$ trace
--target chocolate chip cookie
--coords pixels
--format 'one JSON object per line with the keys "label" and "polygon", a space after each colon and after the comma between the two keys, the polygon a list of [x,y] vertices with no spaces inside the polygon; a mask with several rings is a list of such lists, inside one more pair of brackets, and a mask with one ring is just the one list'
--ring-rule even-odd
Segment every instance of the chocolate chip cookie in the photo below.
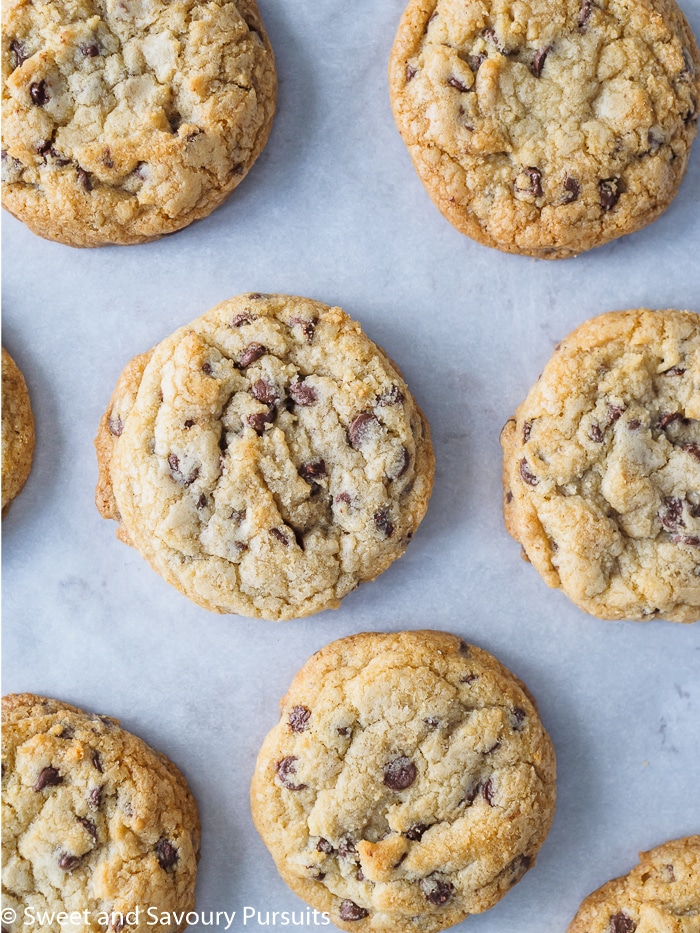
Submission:
{"label": "chocolate chip cookie", "polygon": [[542,258],[566,258],[638,229],[658,217],[674,197],[687,167],[690,146],[697,132],[697,108],[700,95],[700,54],[688,24],[674,0],[533,0],[514,4],[505,0],[411,0],[402,18],[392,52],[389,71],[394,116],[418,174],[441,212],[459,231],[487,246]]}
{"label": "chocolate chip cookie", "polygon": [[23,488],[31,470],[35,442],[34,421],[27,387],[24,377],[9,353],[2,347],[2,514],[5,515],[11,502]]}
{"label": "chocolate chip cookie", "polygon": [[660,933],[696,933],[700,930],[700,836],[695,835],[666,843],[648,852],[640,853],[640,863],[626,876],[610,881],[586,898],[568,929],[568,933]]}
{"label": "chocolate chip cookie", "polygon": [[585,323],[560,344],[540,378],[502,432],[505,523],[509,532],[522,545],[524,554],[551,587],[560,587],[582,609],[601,618],[642,620],[659,617],[684,623],[700,619],[700,315],[687,311],[645,309],[604,314]]}
{"label": "chocolate chip cookie", "polygon": [[290,619],[333,607],[362,581],[373,579],[402,554],[425,513],[432,486],[434,463],[427,424],[396,367],[344,312],[307,299],[276,295],[246,294],[223,303],[128,364],[102,421],[96,442],[100,467],[97,502],[103,516],[119,520],[121,537],[134,545],[165,579],[206,609],[269,619]]}
{"label": "chocolate chip cookie", "polygon": [[[156,910],[156,916],[193,909],[200,830],[196,804],[179,770],[165,757],[120,727],[117,720],[105,716],[91,715],[61,701],[26,694],[3,697],[2,763],[3,853],[2,885],[3,907],[17,912],[13,923],[3,910],[3,930],[18,933],[31,925],[45,933],[59,933],[67,928],[56,920],[38,921],[39,913],[81,912],[81,931],[117,933],[122,929],[143,932],[154,928],[146,910]],[[157,927],[172,932],[186,928],[186,923],[170,922]]]}
{"label": "chocolate chip cookie", "polygon": [[365,633],[336,641],[314,655],[299,672],[281,703],[281,719],[264,741],[252,780],[251,803],[254,822],[286,883],[311,906],[329,913],[332,923],[344,930],[432,933],[492,907],[531,868],[550,827],[555,807],[555,761],[553,749],[528,690],[489,654],[452,635],[427,630],[394,634]]}
{"label": "chocolate chip cookie", "polygon": [[75,246],[139,243],[173,232],[210,213],[239,185],[263,148],[269,134],[276,102],[276,76],[273,54],[254,0],[223,0],[218,5],[197,0],[65,0],[9,0],[3,7],[2,167],[3,205],[39,235]]}

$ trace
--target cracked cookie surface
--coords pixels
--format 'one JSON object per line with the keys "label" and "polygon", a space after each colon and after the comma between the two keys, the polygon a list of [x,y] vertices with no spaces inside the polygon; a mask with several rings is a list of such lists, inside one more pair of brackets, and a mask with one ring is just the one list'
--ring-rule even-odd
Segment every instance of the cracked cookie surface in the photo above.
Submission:
{"label": "cracked cookie surface", "polygon": [[428,427],[396,367],[344,312],[301,297],[249,294],[226,301],[131,362],[121,377],[95,440],[101,469],[96,501],[103,515],[121,521],[120,536],[136,547],[166,580],[205,608],[268,619],[290,619],[333,607],[361,582],[373,579],[402,554],[425,513],[432,486],[434,462]]}
{"label": "cracked cookie surface", "polygon": [[550,586],[559,587],[582,609],[601,618],[643,620],[657,617],[688,623],[700,619],[700,315],[685,311],[639,310],[607,313],[585,323],[561,343],[539,379],[502,433],[505,524],[509,532],[522,546],[527,557]]}
{"label": "cracked cookie surface", "polygon": [[335,641],[311,657],[297,675],[281,704],[281,720],[264,741],[252,781],[251,804],[254,821],[285,882],[314,908],[329,912],[332,923],[344,930],[434,933],[493,906],[530,869],[551,825],[555,803],[555,761],[552,747],[528,690],[492,656],[454,636],[440,632],[418,631],[393,634],[366,633]]}
{"label": "cracked cookie surface", "polygon": [[210,213],[238,186],[263,148],[269,134],[276,102],[276,75],[273,56],[255,1],[151,0],[9,0],[3,7],[2,173],[4,206],[39,235],[75,246],[137,243],[173,232]]}
{"label": "cracked cookie surface", "polygon": [[9,353],[2,347],[2,514],[6,513],[12,501],[22,489],[31,471],[35,442],[34,421],[27,387],[24,377]]}
{"label": "cracked cookie surface", "polygon": [[700,933],[700,836],[696,835],[668,842],[648,852],[640,853],[640,863],[626,876],[610,881],[586,898],[568,929],[568,933]]}
{"label": "cracked cookie surface", "polygon": [[[16,933],[26,928],[24,910],[29,907],[42,933],[62,933],[59,921],[38,921],[39,912],[88,912],[72,929],[86,933],[150,930],[146,910],[151,907],[162,913],[193,909],[200,830],[196,805],[182,775],[169,760],[123,729],[110,717],[88,714],[63,702],[23,693],[3,698],[2,763],[3,868],[2,873],[3,907],[17,910],[17,921],[8,924],[3,913],[3,929]],[[138,906],[142,914],[139,924],[119,922]],[[174,933],[187,925],[170,923],[157,927]]]}
{"label": "cracked cookie surface", "polygon": [[700,93],[700,53],[689,26],[674,0],[640,0],[632,5],[623,0],[533,0],[516,4],[505,0],[411,0],[402,18],[391,55],[389,74],[393,113],[419,176],[439,209],[457,229],[485,245],[542,258],[566,258],[640,228],[655,219],[673,199],[685,171],[691,144],[697,132],[697,110]]}

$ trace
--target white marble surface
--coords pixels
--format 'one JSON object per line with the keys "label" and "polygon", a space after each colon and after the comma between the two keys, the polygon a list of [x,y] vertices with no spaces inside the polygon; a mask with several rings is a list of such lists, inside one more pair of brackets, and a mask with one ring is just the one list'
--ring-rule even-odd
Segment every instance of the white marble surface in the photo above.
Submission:
{"label": "white marble surface", "polygon": [[[700,142],[677,200],[660,220],[642,232],[574,260],[551,263],[500,254],[461,237],[439,214],[420,185],[392,121],[386,83],[386,61],[404,0],[358,3],[260,0],[281,73],[279,111],[268,148],[236,194],[209,218],[161,242],[135,247],[78,251],[37,239],[14,219],[4,216],[4,341],[26,373],[35,409],[38,445],[32,477],[3,524],[4,692],[29,690],[121,717],[125,726],[171,756],[186,774],[200,803],[204,832],[198,891],[199,909],[239,911],[248,906],[264,911],[300,910],[252,827],[247,803],[249,780],[259,745],[276,718],[277,701],[307,656],[330,640],[355,632],[432,626],[453,631],[493,652],[531,687],[558,752],[559,802],[555,823],[534,870],[492,911],[463,923],[473,933],[563,931],[585,893],[631,866],[638,850],[700,829],[700,627],[663,623],[606,623],[588,617],[543,584],[504,531],[500,509],[500,428],[527,391],[559,339],[587,318],[604,310],[642,306],[700,309]],[[120,543],[92,505],[96,468],[92,442],[99,418],[125,361],[226,297],[248,290],[302,294],[344,307],[399,364],[432,425],[437,458],[436,485],[428,516],[405,556],[379,579],[348,596],[340,610],[280,625],[209,614],[163,583],[136,553]],[[700,0],[683,0],[694,30],[700,35]]]}

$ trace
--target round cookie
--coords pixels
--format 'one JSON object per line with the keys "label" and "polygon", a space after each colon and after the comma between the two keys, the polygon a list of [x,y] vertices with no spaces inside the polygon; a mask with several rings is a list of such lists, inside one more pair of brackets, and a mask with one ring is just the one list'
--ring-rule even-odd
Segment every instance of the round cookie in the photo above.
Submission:
{"label": "round cookie", "polygon": [[490,908],[531,868],[552,822],[555,804],[555,761],[553,749],[528,690],[490,655],[450,634],[426,631],[391,634],[365,633],[336,641],[314,655],[297,674],[281,704],[281,719],[264,741],[252,780],[251,803],[254,822],[286,883],[312,907],[329,913],[331,922],[343,930],[433,933]]}
{"label": "round cookie", "polygon": [[[193,908],[200,832],[196,803],[178,769],[164,756],[119,727],[118,721],[106,716],[91,715],[63,702],[25,694],[3,698],[2,762],[3,854],[2,884],[4,908],[16,910],[16,919],[11,922],[3,910],[3,929],[10,933],[21,933],[30,919],[24,912],[31,909],[35,924],[40,912],[80,911],[84,933],[118,933],[122,929],[144,933],[153,927],[146,910],[153,908],[160,919],[164,913],[185,912]],[[39,923],[42,933],[62,933],[60,922]],[[187,926],[174,920],[157,928],[172,933]]]}
{"label": "round cookie", "polygon": [[561,343],[539,379],[502,432],[504,512],[507,529],[548,585],[561,588],[582,609],[600,618],[644,620],[659,617],[684,623],[700,619],[700,316],[687,311],[640,310],[606,313],[583,324]]}
{"label": "round cookie", "polygon": [[41,236],[75,246],[140,243],[173,232],[210,213],[239,185],[266,144],[274,114],[277,85],[273,54],[254,0],[223,0],[218,5],[198,0],[33,0],[10,0],[3,6],[2,173],[4,206]]}
{"label": "round cookie", "polygon": [[35,443],[34,422],[27,386],[23,376],[10,354],[2,347],[2,514],[5,515],[12,501],[22,489],[31,471]]}
{"label": "round cookie", "polygon": [[304,298],[248,293],[221,304],[129,364],[117,387],[96,437],[100,473],[96,501],[103,515],[121,521],[121,537],[136,547],[166,580],[206,609],[269,619],[291,619],[339,605],[340,599],[362,582],[373,579],[402,554],[425,513],[432,486],[434,462],[428,427],[396,367],[344,312]]}
{"label": "round cookie", "polygon": [[459,231],[487,246],[541,258],[566,258],[636,230],[657,218],[676,194],[687,165],[691,143],[697,132],[697,104],[700,93],[700,53],[688,24],[674,0],[604,0],[533,0],[516,4],[503,0],[411,0],[401,20],[388,68],[394,117],[419,175],[438,208]]}
{"label": "round cookie", "polygon": [[568,929],[568,933],[662,933],[698,933],[700,929],[700,836],[695,835],[666,843],[648,852],[640,853],[640,863],[628,875],[607,883],[586,898]]}

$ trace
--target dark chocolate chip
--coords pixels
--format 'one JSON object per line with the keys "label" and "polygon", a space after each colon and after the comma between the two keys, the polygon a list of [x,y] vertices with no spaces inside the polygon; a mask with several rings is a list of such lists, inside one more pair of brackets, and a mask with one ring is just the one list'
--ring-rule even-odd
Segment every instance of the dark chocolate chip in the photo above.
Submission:
{"label": "dark chocolate chip", "polygon": [[90,820],[86,818],[78,817],[77,820],[79,824],[89,833],[93,840],[93,841],[97,841],[97,829],[95,823]]}
{"label": "dark chocolate chip", "polygon": [[199,510],[203,509],[207,504],[208,501],[206,495],[201,494],[196,503],[196,508]]}
{"label": "dark chocolate chip", "polygon": [[659,519],[664,528],[670,531],[676,531],[680,527],[685,527],[685,523],[683,520],[683,502],[680,498],[674,497],[665,497],[663,501],[663,508],[659,513]]}
{"label": "dark chocolate chip", "polygon": [[92,763],[95,768],[99,773],[103,773],[103,769],[99,752],[94,751],[92,757]]}
{"label": "dark chocolate chip", "polygon": [[589,431],[589,438],[596,443],[602,443],[604,439],[604,434],[600,427],[596,424],[592,424]]}
{"label": "dark chocolate chip", "polygon": [[274,409],[270,409],[268,412],[257,412],[247,416],[246,419],[247,424],[260,436],[262,436],[264,432],[266,423],[267,424],[273,423],[277,414]]}
{"label": "dark chocolate chip", "polygon": [[566,173],[563,186],[566,193],[561,202],[564,204],[572,203],[578,199],[580,192],[580,186],[578,181]]}
{"label": "dark chocolate chip", "polygon": [[407,82],[412,80],[415,76],[417,72],[415,68],[407,64],[405,72]]}
{"label": "dark chocolate chip", "polygon": [[334,854],[335,850],[329,841],[322,837],[321,837],[318,842],[316,847],[318,851],[328,855]]}
{"label": "dark chocolate chip", "polygon": [[468,674],[464,675],[460,678],[460,682],[465,684],[470,685],[478,679],[478,675],[473,673]]}
{"label": "dark chocolate chip", "polygon": [[670,538],[671,543],[683,545],[685,546],[700,547],[700,537],[692,535],[676,534],[672,534]]}
{"label": "dark chocolate chip", "polygon": [[172,479],[183,486],[188,487],[196,480],[199,474],[199,469],[197,466],[189,476],[185,476],[180,469],[180,462],[178,457],[174,452],[168,455],[168,463],[170,470]]}
{"label": "dark chocolate chip", "polygon": [[280,529],[275,527],[270,529],[270,534],[283,544],[285,547],[289,546],[289,541],[287,537],[284,532]]}
{"label": "dark chocolate chip", "polygon": [[68,854],[69,853],[62,853],[58,860],[58,867],[67,873],[72,872],[77,867],[80,862],[80,857]]}
{"label": "dark chocolate chip", "polygon": [[391,387],[383,391],[377,398],[377,405],[384,407],[385,406],[402,405],[405,400],[405,396],[398,386],[392,385]]}
{"label": "dark chocolate chip", "polygon": [[298,706],[293,707],[289,715],[289,725],[292,732],[301,733],[306,730],[312,712],[305,706],[298,705]]}
{"label": "dark chocolate chip", "polygon": [[316,480],[325,477],[327,474],[327,468],[324,460],[318,460],[320,461],[311,462],[304,464],[299,468],[298,472],[301,478],[307,482],[312,483]]}
{"label": "dark chocolate chip", "polygon": [[468,55],[468,63],[473,73],[476,74],[478,71],[482,63],[487,59],[487,55],[480,53],[476,55]]}
{"label": "dark chocolate chip", "polygon": [[415,764],[409,757],[401,756],[384,765],[384,777],[383,782],[385,786],[395,791],[401,791],[406,789],[413,784],[417,776],[417,769]]}
{"label": "dark chocolate chip", "polygon": [[262,344],[255,342],[250,342],[243,351],[239,359],[238,364],[239,368],[244,369],[259,359],[267,353],[267,348]]}
{"label": "dark chocolate chip", "polygon": [[387,538],[391,538],[394,534],[395,529],[393,524],[390,519],[390,514],[389,507],[385,507],[374,513],[374,523],[378,530]]}
{"label": "dark chocolate chip", "polygon": [[90,805],[95,808],[99,808],[101,801],[103,787],[95,787],[90,790],[88,797],[88,801]]}
{"label": "dark chocolate chip", "polygon": [[587,23],[591,15],[593,6],[593,0],[582,0],[578,16],[578,27],[583,28]]}
{"label": "dark chocolate chip", "polygon": [[359,449],[366,440],[375,425],[380,424],[377,418],[372,412],[366,411],[356,416],[350,424],[348,428],[348,439],[351,446],[355,449]]}
{"label": "dark chocolate chip", "polygon": [[301,329],[309,344],[313,341],[314,333],[315,333],[316,321],[303,319],[298,317],[295,317],[290,319],[289,323],[290,327],[295,326],[299,326]]}
{"label": "dark chocolate chip", "polygon": [[[242,313],[235,316],[232,320],[229,326],[234,327],[240,327],[244,325],[250,324],[255,317],[245,313]],[[256,297],[254,296],[248,296],[251,297]]]}
{"label": "dark chocolate chip", "polygon": [[46,767],[40,772],[34,785],[34,790],[38,792],[47,787],[57,786],[62,783],[63,779],[58,770],[51,766]]}
{"label": "dark chocolate chip", "polygon": [[489,806],[493,808],[494,792],[493,783],[490,777],[481,787],[481,793],[484,799]]}
{"label": "dark chocolate chip", "polygon": [[405,833],[406,837],[411,841],[420,841],[423,835],[429,827],[425,824],[419,823],[411,826]]}
{"label": "dark chocolate chip", "polygon": [[612,178],[603,179],[598,182],[599,195],[601,208],[606,211],[610,210],[616,205],[621,193],[621,183],[619,178],[611,177]]}
{"label": "dark chocolate chip", "polygon": [[261,379],[254,382],[249,391],[252,396],[264,404],[273,405],[279,400],[279,396],[275,386],[265,380]]}
{"label": "dark chocolate chip", "polygon": [[318,401],[318,395],[316,389],[307,383],[302,381],[291,383],[288,390],[290,396],[295,403],[302,406],[310,406],[314,404]]}
{"label": "dark chocolate chip", "polygon": [[531,857],[527,855],[522,855],[513,860],[509,867],[511,873],[510,884],[512,887],[520,881],[531,867],[532,861]]}
{"label": "dark chocolate chip", "polygon": [[[536,197],[540,197],[543,193],[541,183],[542,174],[539,168],[533,166],[524,168],[514,181],[516,191],[521,191],[529,193]],[[528,177],[527,186],[525,187],[518,185],[518,180],[524,175]]]}
{"label": "dark chocolate chip", "polygon": [[339,911],[340,918],[344,921],[358,921],[366,918],[369,914],[368,910],[358,905],[350,899],[343,899],[340,904]]}
{"label": "dark chocolate chip", "polygon": [[38,106],[44,106],[50,99],[46,83],[44,80],[30,84],[30,97],[33,103]]}
{"label": "dark chocolate chip", "polygon": [[685,452],[689,454],[697,460],[700,461],[700,445],[693,443],[690,443],[681,445],[681,449]]}
{"label": "dark chocolate chip", "polygon": [[121,436],[123,429],[123,424],[122,419],[118,416],[114,417],[110,417],[108,420],[108,429],[111,434],[118,437]]}
{"label": "dark chocolate chip", "polygon": [[160,866],[163,870],[167,870],[173,867],[178,860],[178,854],[177,850],[170,841],[162,838],[156,845],[154,850]]}
{"label": "dark chocolate chip", "polygon": [[82,168],[78,166],[77,173],[78,181],[81,187],[87,192],[91,191],[93,186],[89,174]]}
{"label": "dark chocolate chip", "polygon": [[442,906],[450,899],[454,891],[453,884],[434,878],[425,878],[420,881],[420,886],[428,902],[434,906]]}
{"label": "dark chocolate chip", "polygon": [[534,475],[530,469],[526,458],[521,458],[519,466],[520,474],[523,481],[529,485],[534,486],[539,483],[539,479]]}
{"label": "dark chocolate chip", "polygon": [[62,728],[60,734],[59,732],[59,737],[65,739],[71,739],[74,735],[74,731],[73,727],[67,725]]}
{"label": "dark chocolate chip", "polygon": [[[184,423],[184,425],[183,425],[185,429],[189,429],[194,426],[195,422],[195,421],[191,419],[187,419]],[[221,444],[221,438],[219,443]]]}
{"label": "dark chocolate chip", "polygon": [[532,63],[532,71],[535,76],[539,78],[541,75],[547,56],[552,49],[552,45],[548,45],[535,52]]}
{"label": "dark chocolate chip", "polygon": [[532,421],[525,421],[523,424],[522,431],[523,443],[527,443],[531,435]]}
{"label": "dark chocolate chip", "polygon": [[607,420],[608,425],[615,423],[621,416],[624,412],[626,410],[624,406],[610,405],[608,409]]}
{"label": "dark chocolate chip", "polygon": [[637,925],[628,915],[623,912],[619,912],[616,914],[610,916],[608,929],[608,933],[633,933],[636,929]]}
{"label": "dark chocolate chip", "polygon": [[686,421],[682,413],[678,412],[668,412],[660,415],[658,422],[658,428],[663,430],[668,426],[678,421]]}
{"label": "dark chocolate chip", "polygon": [[410,464],[410,456],[408,450],[402,446],[400,455],[396,459],[387,478],[391,481],[397,480],[406,473]]}
{"label": "dark chocolate chip", "polygon": [[288,789],[292,791],[297,791],[306,788],[307,784],[296,784],[291,780],[290,775],[296,774],[296,763],[298,759],[292,755],[279,761],[276,766],[277,774],[282,784]]}
{"label": "dark chocolate chip", "polygon": [[15,58],[16,67],[20,67],[28,57],[24,45],[19,40],[15,39],[10,42],[10,51],[14,54]]}
{"label": "dark chocolate chip", "polygon": [[97,57],[100,53],[99,46],[95,43],[89,43],[91,44],[81,46],[80,50],[85,57]]}
{"label": "dark chocolate chip", "polygon": [[349,837],[344,837],[340,842],[338,850],[338,853],[341,858],[347,858],[356,853],[356,847],[354,841]]}
{"label": "dark chocolate chip", "polygon": [[343,735],[341,736],[346,736],[350,735],[351,730],[347,727],[338,727],[337,730],[338,734]]}
{"label": "dark chocolate chip", "polygon": [[451,77],[447,83],[454,88],[463,93],[468,92],[469,89],[455,77]]}
{"label": "dark chocolate chip", "polygon": [[208,362],[205,362],[202,366],[201,368],[203,373],[207,375],[212,375],[213,371],[212,365]]}

